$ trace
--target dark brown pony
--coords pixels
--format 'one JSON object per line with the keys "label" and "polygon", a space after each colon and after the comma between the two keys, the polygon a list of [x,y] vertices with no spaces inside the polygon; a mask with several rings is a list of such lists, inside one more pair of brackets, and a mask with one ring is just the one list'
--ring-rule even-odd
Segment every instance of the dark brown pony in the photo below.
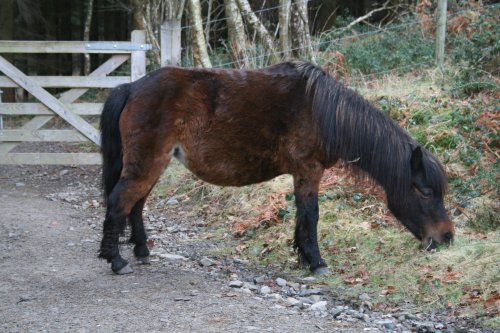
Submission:
{"label": "dark brown pony", "polygon": [[292,174],[294,181],[294,189],[297,211],[294,244],[301,262],[317,274],[326,272],[326,265],[320,254],[317,237],[318,205],[318,186],[324,170],[341,160],[370,176],[385,189],[389,210],[428,248],[434,248],[439,244],[452,242],[453,226],[444,208],[443,199],[446,188],[446,176],[439,162],[390,119],[354,92],[335,80],[319,68],[305,62],[289,62],[257,70],[162,68],[133,83],[122,85],[113,90],[104,106],[101,120],[104,190],[107,206],[100,256],[110,262],[112,270],[118,274],[131,273],[132,269],[119,253],[119,236],[129,221],[131,228],[131,242],[135,243],[134,253],[141,262],[148,262],[149,254],[141,212],[147,197],[172,157],[176,157],[199,178],[214,184],[228,186],[241,186],[265,181],[282,174]]}

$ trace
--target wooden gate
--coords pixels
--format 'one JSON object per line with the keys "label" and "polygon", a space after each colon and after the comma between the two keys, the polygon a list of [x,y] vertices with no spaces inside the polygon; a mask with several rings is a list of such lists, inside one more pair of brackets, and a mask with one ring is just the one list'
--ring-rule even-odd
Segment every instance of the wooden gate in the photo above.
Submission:
{"label": "wooden gate", "polygon": [[[15,152],[14,148],[25,142],[91,142],[96,145],[100,145],[100,136],[97,128],[81,116],[100,115],[103,103],[74,103],[90,88],[112,88],[120,84],[133,81],[145,75],[145,51],[151,49],[151,45],[145,43],[145,31],[132,31],[131,42],[33,41],[0,41],[0,70],[5,75],[0,77],[0,88],[23,88],[39,101],[38,103],[0,103],[0,164],[63,164],[68,165],[91,164],[101,164],[100,153],[71,152],[55,153],[32,152],[28,153]],[[28,76],[3,57],[1,55],[6,53],[89,53],[112,54],[114,55],[87,76]],[[34,116],[17,128],[3,128],[2,115],[15,116]],[[71,129],[42,128],[57,115],[71,125]],[[130,76],[108,76],[111,72],[130,59]],[[49,93],[45,88],[72,88],[56,97]]]}

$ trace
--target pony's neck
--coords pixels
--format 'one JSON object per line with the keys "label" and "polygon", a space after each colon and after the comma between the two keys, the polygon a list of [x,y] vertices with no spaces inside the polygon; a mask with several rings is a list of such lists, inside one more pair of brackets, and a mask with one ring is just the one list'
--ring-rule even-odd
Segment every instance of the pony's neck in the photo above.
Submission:
{"label": "pony's neck", "polygon": [[349,166],[361,170],[379,183],[384,189],[389,199],[394,198],[401,199],[410,184],[411,172],[409,166],[409,157],[411,153],[411,145],[416,143],[411,137],[391,119],[369,103],[353,91],[336,82],[338,86],[332,98],[334,102],[329,112],[334,118],[334,125],[322,131],[329,130],[329,140],[325,147],[329,160],[341,159]]}

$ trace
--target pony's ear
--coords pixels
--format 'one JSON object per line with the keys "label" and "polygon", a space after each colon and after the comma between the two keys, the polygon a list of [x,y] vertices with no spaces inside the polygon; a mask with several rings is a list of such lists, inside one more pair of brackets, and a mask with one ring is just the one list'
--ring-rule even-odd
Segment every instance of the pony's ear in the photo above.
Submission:
{"label": "pony's ear", "polygon": [[418,146],[412,151],[411,160],[411,167],[412,173],[416,173],[423,170],[422,155],[422,151],[420,146]]}

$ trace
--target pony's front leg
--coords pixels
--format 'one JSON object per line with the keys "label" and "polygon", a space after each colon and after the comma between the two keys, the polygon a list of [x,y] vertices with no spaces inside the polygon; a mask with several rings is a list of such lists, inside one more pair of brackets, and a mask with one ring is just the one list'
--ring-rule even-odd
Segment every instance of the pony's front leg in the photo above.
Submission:
{"label": "pony's front leg", "polygon": [[316,170],[315,172],[298,175],[294,175],[294,190],[296,206],[297,207],[294,246],[299,255],[299,261],[301,265],[308,265],[311,271],[316,274],[324,274],[328,273],[327,265],[321,257],[318,244],[317,231],[317,227],[319,215],[318,200],[318,194],[319,182],[323,173],[323,168],[320,172]]}

